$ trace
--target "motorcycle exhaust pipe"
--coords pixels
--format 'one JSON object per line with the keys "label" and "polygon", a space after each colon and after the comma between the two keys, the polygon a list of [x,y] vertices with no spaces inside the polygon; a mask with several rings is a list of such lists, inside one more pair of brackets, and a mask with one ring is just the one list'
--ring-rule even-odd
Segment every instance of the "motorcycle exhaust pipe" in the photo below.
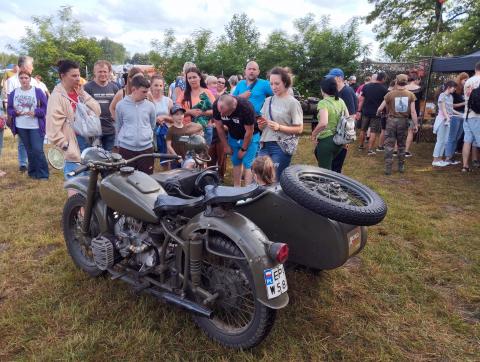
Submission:
{"label": "motorcycle exhaust pipe", "polygon": [[156,297],[160,299],[175,305],[183,308],[190,312],[197,314],[197,315],[211,319],[213,316],[213,312],[211,309],[203,307],[203,306],[197,303],[184,299],[179,296],[169,292],[160,291],[148,286],[149,282],[142,284],[127,274],[118,273],[112,270],[109,270],[112,275],[112,279],[119,279],[124,281],[136,287],[138,291],[142,291],[147,292]]}
{"label": "motorcycle exhaust pipe", "polygon": [[178,306],[198,315],[204,317],[211,319],[213,316],[213,311],[198,304],[182,298],[172,293],[159,291],[151,288],[149,288],[144,290],[156,297]]}

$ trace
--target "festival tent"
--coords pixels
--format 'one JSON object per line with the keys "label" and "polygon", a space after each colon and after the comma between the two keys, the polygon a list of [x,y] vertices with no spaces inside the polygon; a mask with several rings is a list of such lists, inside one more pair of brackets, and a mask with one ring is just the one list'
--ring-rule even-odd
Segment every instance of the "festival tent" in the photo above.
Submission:
{"label": "festival tent", "polygon": [[465,72],[470,72],[474,71],[475,64],[480,61],[480,50],[471,54],[463,56],[451,57],[434,57],[431,72],[447,73],[453,73],[467,71]]}

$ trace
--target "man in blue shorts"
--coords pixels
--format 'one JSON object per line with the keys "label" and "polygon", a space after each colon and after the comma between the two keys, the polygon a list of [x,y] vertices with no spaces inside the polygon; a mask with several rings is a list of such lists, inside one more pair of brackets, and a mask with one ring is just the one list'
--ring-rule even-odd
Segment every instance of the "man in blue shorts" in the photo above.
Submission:
{"label": "man in blue shorts", "polygon": [[245,76],[246,78],[238,83],[232,95],[249,100],[253,106],[256,114],[261,116],[261,110],[266,97],[273,96],[269,81],[258,78],[260,73],[259,66],[254,60],[247,63],[245,70]]}
{"label": "man in blue shorts", "polygon": [[[252,183],[252,178],[251,167],[259,148],[260,134],[256,120],[255,112],[250,102],[246,99],[225,94],[213,103],[213,117],[218,135],[226,154],[230,154],[233,166],[233,179],[235,187],[240,187],[242,174],[244,171],[244,177],[245,185]],[[224,124],[228,129],[228,137],[224,129]]]}

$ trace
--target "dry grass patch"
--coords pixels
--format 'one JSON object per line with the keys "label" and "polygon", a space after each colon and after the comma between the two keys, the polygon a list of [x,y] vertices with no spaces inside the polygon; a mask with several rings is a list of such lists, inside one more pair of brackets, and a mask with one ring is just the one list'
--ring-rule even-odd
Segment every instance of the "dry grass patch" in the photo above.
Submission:
{"label": "dry grass patch", "polygon": [[[479,171],[462,175],[459,168],[431,170],[431,144],[414,145],[415,156],[407,161],[407,173],[384,177],[382,153],[372,158],[358,152],[355,147],[349,152],[344,172],[373,188],[386,199],[390,212],[382,224],[369,228],[369,241],[364,251],[342,268],[315,274],[299,269],[288,270],[290,302],[288,307],[280,311],[273,332],[262,345],[251,351],[233,351],[222,348],[207,338],[193,323],[188,314],[147,296],[134,295],[124,283],[103,278],[91,279],[74,267],[65,249],[60,222],[64,197],[62,173],[52,170],[50,182],[33,181],[17,172],[16,149],[12,137],[6,137],[0,167],[8,175],[0,180],[1,229],[0,240],[0,360],[161,360],[247,361],[312,360],[477,360],[480,353],[480,270]],[[304,136],[294,163],[315,164],[312,144]]]}

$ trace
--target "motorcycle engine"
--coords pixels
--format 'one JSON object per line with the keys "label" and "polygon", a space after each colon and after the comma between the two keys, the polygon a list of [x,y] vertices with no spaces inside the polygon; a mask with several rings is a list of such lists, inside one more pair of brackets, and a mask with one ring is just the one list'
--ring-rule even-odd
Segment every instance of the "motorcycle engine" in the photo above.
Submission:
{"label": "motorcycle engine", "polygon": [[135,218],[119,215],[114,226],[115,246],[121,256],[127,259],[130,264],[135,267],[141,272],[144,272],[153,268],[158,265],[159,259],[159,253],[153,242],[153,240],[141,221],[135,219]]}

